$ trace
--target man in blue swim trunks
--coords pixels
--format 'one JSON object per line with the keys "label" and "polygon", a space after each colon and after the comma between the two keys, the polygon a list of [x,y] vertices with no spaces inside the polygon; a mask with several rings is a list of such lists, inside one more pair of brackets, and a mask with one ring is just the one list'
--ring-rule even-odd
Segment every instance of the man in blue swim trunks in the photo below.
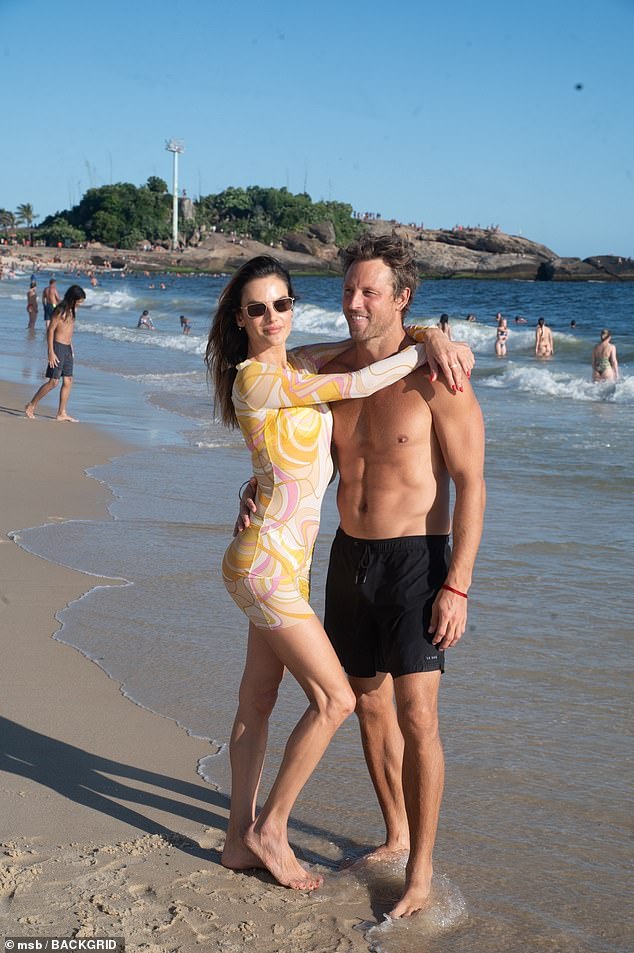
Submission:
{"label": "man in blue swim trunks", "polygon": [[54,310],[61,301],[57,288],[55,279],[51,278],[48,285],[44,289],[42,293],[42,300],[44,311],[44,319],[46,328],[48,328]]}

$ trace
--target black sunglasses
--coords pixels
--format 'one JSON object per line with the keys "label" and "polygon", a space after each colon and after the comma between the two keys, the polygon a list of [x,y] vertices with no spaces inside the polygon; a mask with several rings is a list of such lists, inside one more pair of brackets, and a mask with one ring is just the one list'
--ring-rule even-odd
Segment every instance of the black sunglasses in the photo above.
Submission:
{"label": "black sunglasses", "polygon": [[271,304],[275,311],[282,313],[287,312],[292,309],[295,298],[286,296],[270,302],[252,302],[241,308],[251,318],[263,317],[267,310],[267,305]]}

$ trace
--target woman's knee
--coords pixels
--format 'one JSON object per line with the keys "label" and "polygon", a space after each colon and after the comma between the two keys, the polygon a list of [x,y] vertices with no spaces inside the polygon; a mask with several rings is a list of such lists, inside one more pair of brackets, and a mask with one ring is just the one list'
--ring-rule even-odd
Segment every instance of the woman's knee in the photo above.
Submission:
{"label": "woman's knee", "polygon": [[322,705],[324,714],[327,719],[338,726],[344,722],[355,710],[356,699],[354,693],[345,678],[338,686],[329,690],[324,696]]}
{"label": "woman's knee", "polygon": [[249,681],[240,685],[239,698],[239,704],[242,709],[248,708],[252,711],[259,717],[268,718],[274,709],[278,697],[279,681],[256,685]]}

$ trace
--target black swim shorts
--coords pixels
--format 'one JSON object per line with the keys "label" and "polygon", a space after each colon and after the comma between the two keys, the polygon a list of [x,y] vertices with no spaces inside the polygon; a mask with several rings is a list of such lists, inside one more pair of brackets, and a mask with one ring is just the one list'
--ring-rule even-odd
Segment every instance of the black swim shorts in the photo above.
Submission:
{"label": "black swim shorts", "polygon": [[338,529],[332,546],[326,588],[325,628],[347,675],[371,679],[379,672],[389,672],[393,677],[420,672],[444,670],[444,652],[437,649],[428,630],[433,602],[447,575],[450,556],[448,535],[417,536],[380,540],[355,539]]}
{"label": "black swim shorts", "polygon": [[54,352],[58,358],[59,364],[55,367],[51,367],[47,365],[45,377],[57,380],[61,377],[72,377],[74,361],[72,347],[67,344],[63,344],[56,341],[52,343]]}

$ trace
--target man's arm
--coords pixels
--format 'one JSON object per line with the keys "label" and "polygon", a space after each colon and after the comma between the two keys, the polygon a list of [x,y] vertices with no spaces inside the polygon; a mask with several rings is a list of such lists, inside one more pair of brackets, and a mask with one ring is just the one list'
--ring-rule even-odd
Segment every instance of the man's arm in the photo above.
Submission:
{"label": "man's arm", "polygon": [[452,556],[445,584],[464,596],[442,588],[433,605],[430,631],[435,633],[433,641],[441,649],[449,648],[457,642],[465,631],[467,618],[467,593],[471,584],[473,570],[482,532],[485,503],[484,464],[484,426],[480,408],[470,385],[466,384],[462,398],[457,402],[444,384],[429,385],[434,391],[427,399],[432,414],[434,430],[450,477],[455,484],[455,502],[452,524]]}

